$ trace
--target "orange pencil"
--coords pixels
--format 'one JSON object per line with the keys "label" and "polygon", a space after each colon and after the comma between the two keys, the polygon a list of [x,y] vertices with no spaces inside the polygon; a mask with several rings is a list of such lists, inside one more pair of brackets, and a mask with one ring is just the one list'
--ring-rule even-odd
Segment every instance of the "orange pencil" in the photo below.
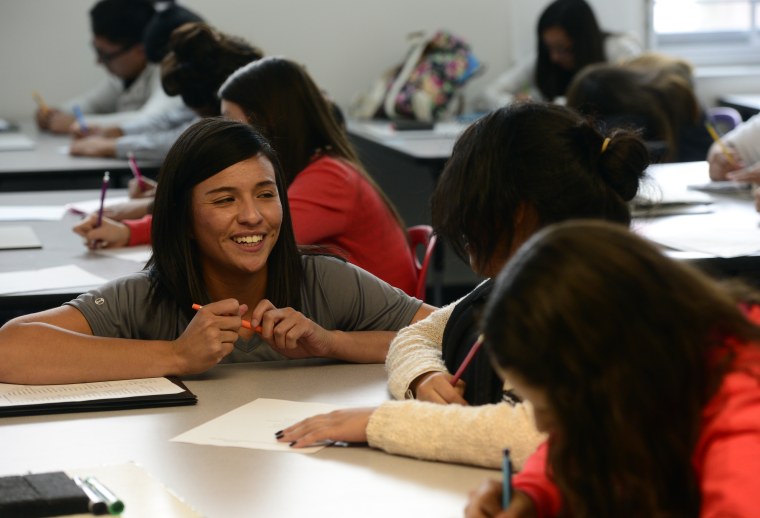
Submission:
{"label": "orange pencil", "polygon": [[714,141],[720,148],[722,153],[730,164],[738,168],[738,164],[735,159],[730,149],[724,143],[711,123],[706,121],[705,126],[707,130],[711,137]]}
{"label": "orange pencil", "polygon": [[[257,333],[261,333],[263,329],[259,326],[253,327],[250,321],[244,320],[242,320],[241,325],[246,328],[252,330]],[[198,304],[193,304],[191,308],[197,311],[204,307]]]}
{"label": "orange pencil", "polygon": [[42,97],[37,91],[33,91],[32,96],[35,101],[38,104],[38,108],[45,114],[49,111],[49,107],[46,103]]}

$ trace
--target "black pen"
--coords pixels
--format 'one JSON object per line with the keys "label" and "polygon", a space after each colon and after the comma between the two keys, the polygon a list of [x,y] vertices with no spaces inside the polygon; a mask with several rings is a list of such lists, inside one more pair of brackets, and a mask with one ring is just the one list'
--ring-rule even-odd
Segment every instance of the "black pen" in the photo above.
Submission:
{"label": "black pen", "polygon": [[105,504],[109,513],[113,515],[118,515],[122,513],[125,507],[122,501],[118,497],[95,478],[93,477],[87,477],[84,481],[93,491],[101,497]]}
{"label": "black pen", "polygon": [[109,511],[105,502],[83,479],[76,475],[73,479],[75,483],[79,486],[89,499],[88,508],[89,512],[94,515],[103,515]]}

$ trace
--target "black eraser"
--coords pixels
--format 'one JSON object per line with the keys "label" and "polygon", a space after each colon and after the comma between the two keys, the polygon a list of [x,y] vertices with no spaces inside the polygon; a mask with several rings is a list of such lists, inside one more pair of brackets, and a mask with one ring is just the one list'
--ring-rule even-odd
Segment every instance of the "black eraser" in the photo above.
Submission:
{"label": "black eraser", "polygon": [[39,518],[52,516],[87,513],[89,500],[86,494],[78,487],[74,481],[63,472],[55,472],[17,476],[0,477],[0,515],[4,518]]}

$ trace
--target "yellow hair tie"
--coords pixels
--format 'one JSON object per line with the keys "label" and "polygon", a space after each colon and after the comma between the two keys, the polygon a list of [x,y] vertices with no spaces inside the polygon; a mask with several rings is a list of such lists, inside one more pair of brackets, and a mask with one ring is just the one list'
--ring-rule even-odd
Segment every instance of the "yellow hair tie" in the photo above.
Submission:
{"label": "yellow hair tie", "polygon": [[608,136],[607,138],[604,139],[601,149],[601,153],[603,154],[606,151],[611,140]]}

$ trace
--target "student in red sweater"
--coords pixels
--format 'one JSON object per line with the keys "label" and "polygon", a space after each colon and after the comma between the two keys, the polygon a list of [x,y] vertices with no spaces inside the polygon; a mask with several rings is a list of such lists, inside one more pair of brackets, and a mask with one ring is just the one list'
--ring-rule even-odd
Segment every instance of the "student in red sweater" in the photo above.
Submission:
{"label": "student in red sweater", "polygon": [[322,245],[341,253],[352,263],[410,294],[415,292],[416,276],[404,224],[392,203],[362,166],[344,131],[333,116],[330,104],[302,66],[286,59],[270,56],[255,66],[244,66],[231,75],[218,91],[224,117],[250,123],[261,130],[276,150],[283,166],[297,241],[300,245]]}
{"label": "student in red sweater", "polygon": [[489,481],[471,494],[466,517],[679,517],[756,516],[760,488],[760,306],[755,305],[760,296],[745,287],[721,285],[683,263],[666,258],[655,247],[621,227],[601,222],[573,222],[548,227],[526,243],[500,274],[484,313],[485,344],[501,373],[534,407],[536,425],[550,436],[513,480],[513,497],[507,511],[501,508],[502,481]]}

